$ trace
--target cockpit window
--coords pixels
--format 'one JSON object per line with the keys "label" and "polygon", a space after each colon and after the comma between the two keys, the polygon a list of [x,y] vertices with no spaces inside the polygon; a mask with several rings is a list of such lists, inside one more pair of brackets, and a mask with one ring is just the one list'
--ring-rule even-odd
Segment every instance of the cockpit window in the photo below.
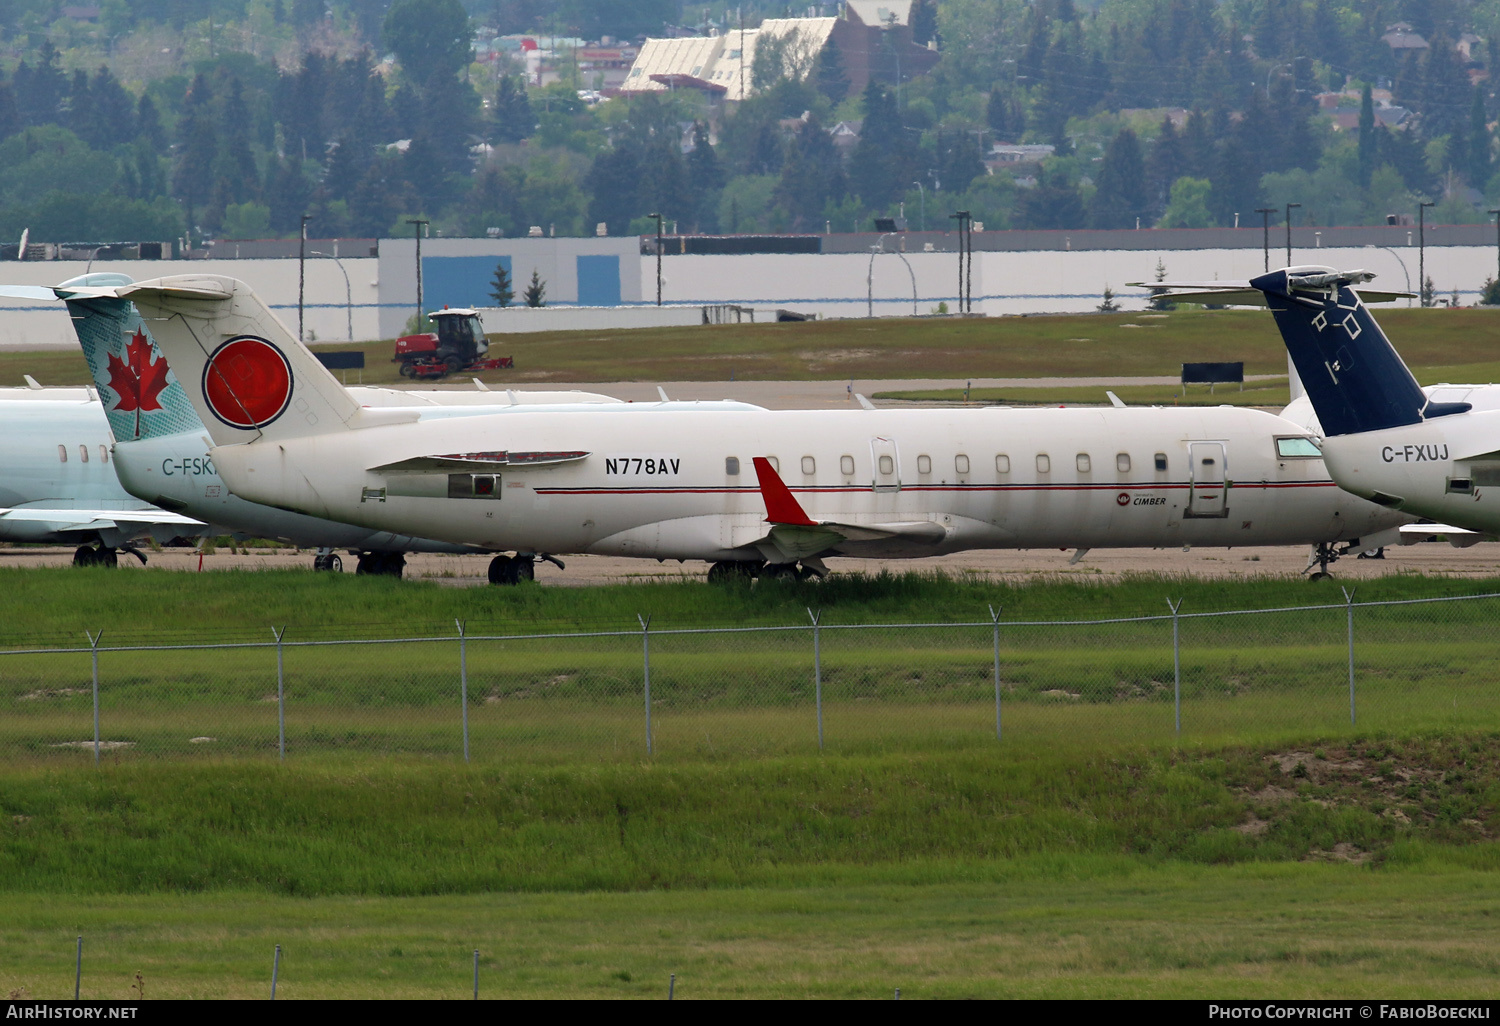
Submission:
{"label": "cockpit window", "polygon": [[1321,457],[1321,452],[1311,438],[1305,437],[1287,437],[1276,439],[1278,458],[1314,458]]}

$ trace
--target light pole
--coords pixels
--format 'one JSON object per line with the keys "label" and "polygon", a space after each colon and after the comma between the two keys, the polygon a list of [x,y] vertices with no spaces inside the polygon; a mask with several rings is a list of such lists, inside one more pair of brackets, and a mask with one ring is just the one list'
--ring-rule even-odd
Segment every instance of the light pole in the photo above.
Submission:
{"label": "light pole", "polygon": [[300,219],[299,232],[299,296],[298,313],[299,341],[305,341],[304,320],[305,264],[305,246],[307,239],[306,225],[311,215],[303,214]]}
{"label": "light pole", "polygon": [[[899,233],[889,232],[881,235],[878,239],[876,244],[872,245],[869,265],[867,269],[867,317],[873,317],[873,264],[875,256],[883,252],[883,239]],[[914,271],[902,252],[896,252],[909,272],[913,291],[913,316],[917,316],[918,310],[917,292]]]}
{"label": "light pole", "polygon": [[968,248],[968,234],[967,227],[970,216],[970,211],[964,210],[948,215],[958,222],[959,242],[959,267],[958,288],[959,296],[958,301],[960,314],[966,312],[965,304],[966,288],[966,259],[970,259],[967,252]]}
{"label": "light pole", "polygon": [[1302,207],[1300,203],[1286,203],[1286,240],[1287,266],[1292,266],[1291,212],[1291,210]]}
{"label": "light pole", "polygon": [[1431,201],[1420,201],[1419,206],[1419,288],[1420,306],[1425,307],[1429,306],[1430,297],[1427,287],[1427,278],[1425,274],[1425,209],[1436,204]]}
{"label": "light pole", "polygon": [[925,232],[926,228],[925,221],[925,189],[920,181],[914,181],[912,184],[919,188],[920,200],[920,208],[921,230]]}
{"label": "light pole", "polygon": [[[1491,215],[1496,217],[1497,237],[1497,271],[1500,271],[1500,209],[1492,209],[1488,211]],[[1497,274],[1497,282],[1500,282],[1500,274]],[[1480,300],[1483,301],[1483,295]]]}
{"label": "light pole", "polygon": [[662,271],[663,229],[663,215],[659,212],[646,215],[656,220],[656,304],[659,308],[662,304]]}
{"label": "light pole", "polygon": [[1255,212],[1263,214],[1263,249],[1264,271],[1269,273],[1269,215],[1275,211],[1274,208],[1257,208]]}
{"label": "light pole", "polygon": [[349,277],[339,257],[314,251],[310,255],[324,257],[334,260],[343,275],[346,285],[346,313],[348,341],[353,342],[352,323],[352,291]]}
{"label": "light pole", "polygon": [[424,299],[423,290],[423,275],[421,257],[421,243],[423,227],[430,223],[425,219],[407,219],[406,223],[414,225],[416,244],[415,254],[416,266],[416,300],[417,304],[415,329],[420,330],[422,324]]}

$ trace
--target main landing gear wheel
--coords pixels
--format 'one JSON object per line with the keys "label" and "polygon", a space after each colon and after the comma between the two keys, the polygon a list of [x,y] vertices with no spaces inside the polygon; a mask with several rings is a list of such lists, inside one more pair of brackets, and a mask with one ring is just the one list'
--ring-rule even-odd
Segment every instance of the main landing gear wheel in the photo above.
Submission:
{"label": "main landing gear wheel", "polygon": [[711,584],[728,584],[736,582],[748,582],[760,574],[763,564],[753,561],[719,561],[711,565],[707,575],[707,581]]}
{"label": "main landing gear wheel", "polygon": [[315,571],[342,572],[342,561],[338,555],[329,553],[315,555],[313,567]]}
{"label": "main landing gear wheel", "polygon": [[492,559],[488,571],[488,578],[492,585],[514,585],[535,580],[535,566],[533,557],[529,556],[508,557],[503,555],[498,555]]}
{"label": "main landing gear wheel", "polygon": [[377,552],[362,553],[359,557],[355,574],[366,575],[381,575],[401,578],[405,563],[404,552]]}
{"label": "main landing gear wheel", "polygon": [[73,566],[94,566],[117,567],[117,553],[113,548],[97,547],[85,545],[76,549],[72,561]]}

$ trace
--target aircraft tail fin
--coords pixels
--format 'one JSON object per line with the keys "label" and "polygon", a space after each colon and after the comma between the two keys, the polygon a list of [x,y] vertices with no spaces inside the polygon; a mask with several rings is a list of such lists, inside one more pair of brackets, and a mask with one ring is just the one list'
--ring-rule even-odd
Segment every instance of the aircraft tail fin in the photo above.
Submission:
{"label": "aircraft tail fin", "polygon": [[1271,272],[1251,280],[1250,285],[1263,294],[1325,434],[1339,435],[1391,428],[1469,409],[1468,404],[1431,404],[1353,287],[1374,277],[1366,271],[1341,272],[1319,267],[1294,267]]}
{"label": "aircraft tail fin", "polygon": [[115,295],[134,303],[159,348],[169,362],[197,414],[217,446],[331,433],[354,427],[360,408],[334,376],[285,328],[262,300],[244,283],[229,277],[195,275],[161,278],[118,288]]}
{"label": "aircraft tail fin", "polygon": [[111,293],[134,284],[128,276],[112,273],[100,273],[74,278],[50,291],[65,301],[115,441],[123,442],[203,430],[203,425],[184,389],[157,348],[152,335],[132,303]]}

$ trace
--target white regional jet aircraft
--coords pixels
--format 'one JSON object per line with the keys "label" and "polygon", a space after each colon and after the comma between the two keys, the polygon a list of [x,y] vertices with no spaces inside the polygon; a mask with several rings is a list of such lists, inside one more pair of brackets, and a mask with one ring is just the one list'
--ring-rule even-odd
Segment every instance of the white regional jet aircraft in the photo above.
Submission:
{"label": "white regional jet aircraft", "polygon": [[578,552],[711,561],[710,579],[745,573],[823,573],[826,556],[919,557],[976,548],[1316,544],[1325,564],[1339,541],[1365,549],[1384,542],[1408,518],[1340,492],[1328,478],[1306,428],[1269,413],[1238,409],[1007,409],[823,411],[713,410],[662,413],[611,406],[426,418],[411,410],[361,408],[244,284],[225,277],[179,276],[94,292],[133,301],[211,435],[213,460],[223,481],[240,498],[309,516],[521,554],[525,570],[501,555],[493,575],[512,580],[531,568],[531,554]]}
{"label": "white regional jet aircraft", "polygon": [[[210,443],[203,425],[146,334],[129,301],[97,297],[68,304],[99,394],[83,389],[0,389],[0,525],[0,540],[80,543],[74,564],[115,565],[117,548],[146,558],[128,543],[148,532],[158,539],[235,532],[248,536],[277,538],[318,550],[315,569],[341,569],[335,548],[359,555],[359,573],[401,574],[405,552],[480,552],[471,546],[332,522],[246,502],[224,488],[207,453]],[[534,404],[620,404],[618,398],[578,391],[404,391],[357,386],[348,393],[365,407],[436,407],[457,413]],[[73,296],[72,288],[115,287],[132,282],[128,276],[101,272],[53,287],[0,286],[0,293],[15,298],[51,300]]]}
{"label": "white regional jet aircraft", "polygon": [[1322,427],[1321,448],[1330,473],[1343,488],[1381,505],[1486,534],[1500,534],[1500,385],[1443,385],[1421,388],[1367,309],[1357,288],[1375,276],[1363,270],[1340,272],[1326,266],[1297,266],[1275,271],[1245,282],[1151,283],[1147,286],[1231,303],[1254,302],[1268,304]]}
{"label": "white regional jet aircraft", "polygon": [[102,410],[91,389],[0,389],[0,541],[76,545],[74,565],[116,565],[118,551],[127,551],[143,561],[147,558],[131,543],[148,534],[162,543],[178,536],[197,536],[208,531],[206,525],[187,516],[152,507],[123,489],[111,464],[110,433]]}

